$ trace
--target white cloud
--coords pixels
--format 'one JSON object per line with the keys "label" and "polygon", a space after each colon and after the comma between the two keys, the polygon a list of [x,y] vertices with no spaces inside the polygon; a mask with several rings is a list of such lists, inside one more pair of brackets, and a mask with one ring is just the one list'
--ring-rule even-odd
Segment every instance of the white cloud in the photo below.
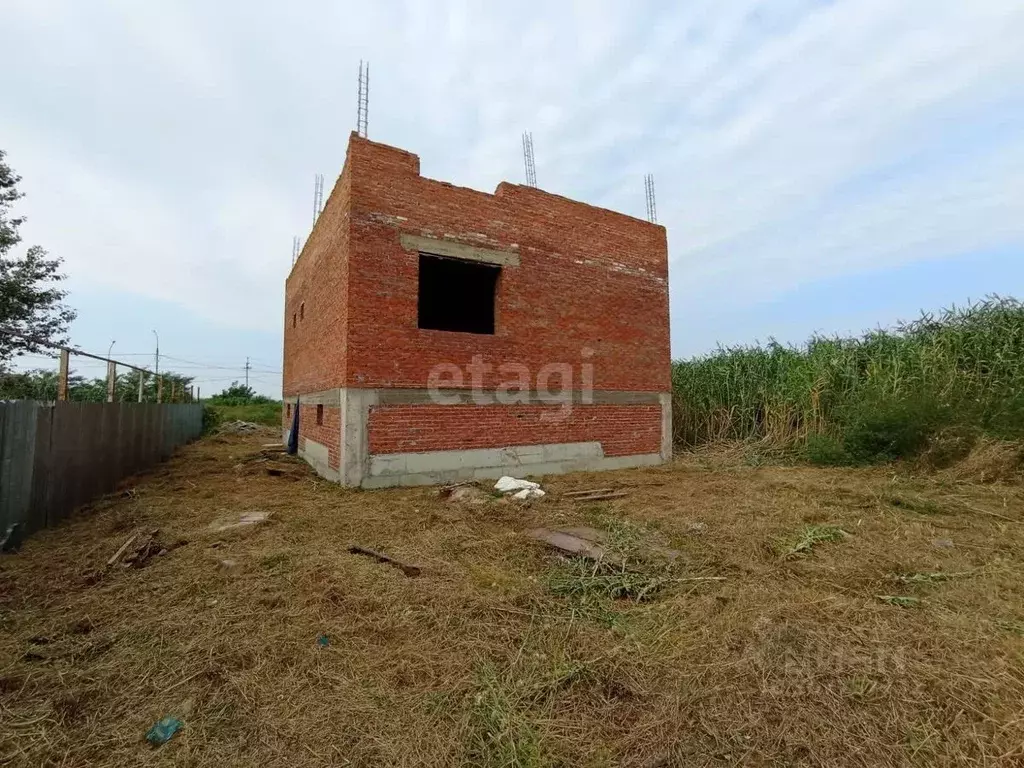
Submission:
{"label": "white cloud", "polygon": [[360,58],[372,61],[370,135],[419,153],[425,174],[491,191],[502,178],[522,179],[519,133],[533,130],[541,187],[638,215],[643,213],[642,173],[655,172],[661,221],[669,227],[675,304],[691,312],[703,301],[748,302],[781,294],[804,282],[1024,241],[1024,188],[1024,6],[1016,0],[906,0],[696,2],[669,6],[585,1],[563,4],[392,3],[212,4],[199,2],[93,3],[20,1],[5,10],[11,59],[19,62],[0,114],[0,133],[29,194],[27,235],[65,257],[75,279],[171,300],[214,320],[277,331],[292,234],[308,234],[312,175],[338,173],[354,118],[356,65]]}

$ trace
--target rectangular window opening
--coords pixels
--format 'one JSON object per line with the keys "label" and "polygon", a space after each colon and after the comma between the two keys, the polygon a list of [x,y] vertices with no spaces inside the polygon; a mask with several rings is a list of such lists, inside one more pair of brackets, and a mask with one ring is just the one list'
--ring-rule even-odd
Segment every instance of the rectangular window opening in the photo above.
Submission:
{"label": "rectangular window opening", "polygon": [[324,405],[319,403],[316,407],[316,421],[317,425],[323,425]]}
{"label": "rectangular window opening", "polygon": [[418,328],[425,329],[493,335],[495,331],[495,305],[497,282],[501,268],[496,265],[419,253],[418,311]]}

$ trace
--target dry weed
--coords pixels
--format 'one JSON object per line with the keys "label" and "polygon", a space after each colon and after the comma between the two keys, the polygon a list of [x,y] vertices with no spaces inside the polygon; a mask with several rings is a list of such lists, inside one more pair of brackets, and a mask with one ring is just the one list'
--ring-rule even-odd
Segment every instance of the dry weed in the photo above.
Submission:
{"label": "dry weed", "polygon": [[[530,506],[452,503],[430,488],[364,492],[326,484],[297,464],[278,477],[254,469],[262,437],[224,436],[202,441],[59,528],[31,536],[19,554],[0,557],[0,758],[13,765],[269,765],[520,766],[543,765],[1012,765],[1024,758],[1024,632],[1024,525],[1010,521],[1023,501],[1019,486],[955,484],[876,469],[849,470],[716,464],[708,457],[645,470],[547,478],[548,497]],[[681,553],[670,565],[629,561],[628,576],[582,570],[520,534],[533,527],[597,524],[626,552],[649,537]],[[105,568],[105,562],[137,524],[187,542],[137,569]],[[779,558],[775,542],[830,526],[851,533],[840,543],[811,543],[813,557]],[[630,495],[594,506],[563,501],[560,492],[599,484],[626,489]],[[184,728],[156,751],[143,742],[146,729],[166,714],[182,717]],[[355,543],[422,567],[418,579],[346,550]],[[267,523],[215,533],[209,523],[256,511],[273,513]],[[551,576],[564,570],[565,588],[552,590]]]}

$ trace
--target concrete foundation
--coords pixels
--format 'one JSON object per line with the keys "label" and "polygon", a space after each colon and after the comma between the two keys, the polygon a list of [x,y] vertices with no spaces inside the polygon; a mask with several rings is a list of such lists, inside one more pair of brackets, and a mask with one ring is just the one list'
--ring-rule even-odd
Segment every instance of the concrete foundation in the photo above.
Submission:
{"label": "concrete foundation", "polygon": [[[585,398],[579,393],[573,393],[572,402],[660,404],[662,414],[661,449],[658,453],[606,456],[600,442],[578,442],[435,451],[371,454],[368,427],[371,408],[376,405],[419,404],[433,402],[427,390],[405,389],[342,388],[301,396],[305,405],[320,404],[340,408],[339,468],[330,467],[328,447],[308,438],[300,440],[299,453],[322,477],[348,486],[372,488],[427,485],[478,479],[489,479],[508,474],[517,476],[557,474],[575,471],[611,470],[660,464],[671,459],[671,397],[669,393],[595,392]],[[495,393],[471,393],[464,391],[443,393],[452,401],[467,402],[495,397]],[[534,393],[524,393],[522,402],[552,402]],[[285,429],[283,439],[287,442],[289,432]]]}
{"label": "concrete foundation", "polygon": [[316,470],[318,474],[332,481],[337,482],[340,480],[339,472],[329,466],[329,452],[328,447],[307,438],[303,441],[300,447],[299,455],[303,458]]}
{"label": "concrete foundation", "polygon": [[605,457],[599,442],[585,443],[566,443],[498,448],[389,454],[370,457],[370,471],[360,485],[367,488],[425,485],[480,479],[492,479],[507,475],[520,477],[654,465],[663,462],[659,454]]}

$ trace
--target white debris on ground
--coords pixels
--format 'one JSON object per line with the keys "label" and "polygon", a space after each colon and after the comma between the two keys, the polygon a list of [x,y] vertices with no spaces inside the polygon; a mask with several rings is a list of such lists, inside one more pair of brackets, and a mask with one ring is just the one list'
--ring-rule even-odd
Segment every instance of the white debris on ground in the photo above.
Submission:
{"label": "white debris on ground", "polygon": [[541,497],[545,495],[545,491],[539,488],[526,488],[528,489],[523,489],[513,494],[512,498],[519,500],[524,500]]}
{"label": "white debris on ground", "polygon": [[266,522],[271,517],[272,512],[257,511],[243,514],[236,519],[232,520],[220,520],[212,522],[209,529],[214,532],[222,532],[235,529],[258,525]]}
{"label": "white debris on ground", "polygon": [[259,424],[238,420],[235,421],[227,422],[218,428],[218,432],[222,433],[237,434],[249,434],[267,429]]}
{"label": "white debris on ground", "polygon": [[503,476],[495,483],[494,489],[502,493],[512,493],[512,498],[519,500],[527,500],[533,498],[538,498],[544,496],[545,492],[538,483],[526,480],[517,479],[509,476]]}

